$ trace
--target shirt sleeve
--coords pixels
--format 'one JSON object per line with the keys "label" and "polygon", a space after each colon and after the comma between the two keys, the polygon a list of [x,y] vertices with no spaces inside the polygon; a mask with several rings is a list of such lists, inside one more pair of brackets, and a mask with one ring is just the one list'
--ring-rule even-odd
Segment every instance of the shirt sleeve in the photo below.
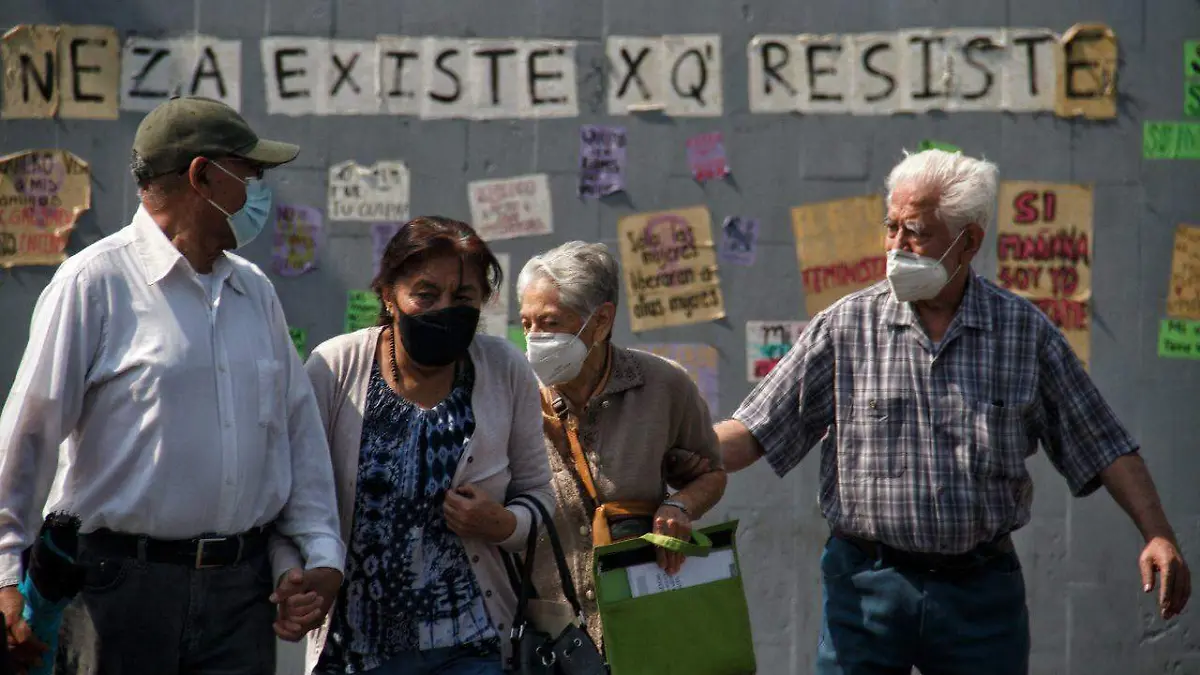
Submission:
{"label": "shirt sleeve", "polygon": [[1041,351],[1039,391],[1045,417],[1040,439],[1050,462],[1066,480],[1072,493],[1079,498],[1090,494],[1101,486],[1099,474],[1121,456],[1138,450],[1135,440],[1118,419],[1097,388],[1061,332],[1052,328]]}
{"label": "shirt sleeve", "polygon": [[[327,437],[311,383],[288,333],[286,322],[277,297],[273,297],[273,328],[277,343],[284,350],[286,367],[288,445],[291,455],[292,483],[289,498],[275,523],[276,532],[294,543],[303,558],[306,569],[324,567],[344,571],[345,547],[341,538],[331,457]],[[285,549],[277,543],[272,546],[273,568],[286,563]]]}
{"label": "shirt sleeve", "polygon": [[527,543],[529,530],[533,521],[533,514],[530,508],[519,503],[518,497],[537,499],[552,518],[556,507],[551,485],[551,477],[543,432],[541,401],[537,380],[532,370],[525,364],[514,361],[510,366],[510,378],[513,383],[513,416],[508,448],[511,479],[507,492],[506,507],[516,518],[516,526],[510,536],[499,545],[504,549],[513,552],[523,552]]}
{"label": "shirt sleeve", "polygon": [[[699,459],[707,460],[710,471],[723,469],[723,463],[709,407],[698,387],[682,369],[680,389],[684,395],[678,398],[676,417],[678,421],[671,447],[664,459],[674,461],[667,471],[667,482],[672,486],[690,482],[706,472],[687,471],[687,468],[700,464]],[[691,480],[684,481],[685,476]]]}
{"label": "shirt sleeve", "polygon": [[104,310],[101,302],[88,300],[92,281],[84,269],[76,273],[56,275],[40,296],[34,308],[28,342],[0,420],[0,587],[18,584],[21,578],[21,554],[40,527],[39,519],[56,472],[60,443],[73,432],[82,412],[89,371],[101,347],[104,329]]}
{"label": "shirt sleeve", "polygon": [[746,426],[762,447],[768,462],[777,475],[783,476],[797,465],[835,422],[834,387],[835,358],[826,315],[822,313],[815,318],[780,362],[752,391],[732,417]]}

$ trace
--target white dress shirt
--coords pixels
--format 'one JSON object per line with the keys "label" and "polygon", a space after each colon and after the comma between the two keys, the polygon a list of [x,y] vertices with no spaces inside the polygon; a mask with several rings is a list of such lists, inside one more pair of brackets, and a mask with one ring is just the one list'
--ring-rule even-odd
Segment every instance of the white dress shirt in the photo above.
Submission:
{"label": "white dress shirt", "polygon": [[288,334],[285,318],[272,284],[254,264],[227,252],[215,262],[210,283],[205,283],[142,207],[128,226],[65,261],[41,295],[34,310],[29,341],[0,420],[0,587],[20,581],[20,553],[36,535],[43,513],[64,510],[80,515],[84,533],[101,528],[164,539],[185,539],[207,534],[234,534],[274,522],[278,533],[293,540],[304,556],[306,567],[344,568],[329,450],[309,380]]}

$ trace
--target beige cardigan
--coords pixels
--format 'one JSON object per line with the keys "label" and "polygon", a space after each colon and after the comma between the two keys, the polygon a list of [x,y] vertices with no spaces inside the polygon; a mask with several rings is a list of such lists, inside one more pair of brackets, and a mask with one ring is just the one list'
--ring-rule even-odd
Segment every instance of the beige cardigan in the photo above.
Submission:
{"label": "beige cardigan", "polygon": [[[472,402],[477,427],[460,461],[452,485],[475,484],[497,502],[506,503],[521,494],[538,499],[553,515],[554,503],[544,442],[538,383],[523,354],[504,339],[478,334],[468,350],[476,371]],[[342,540],[348,543],[352,529],[363,419],[368,383],[381,329],[375,326],[331,339],[316,348],[305,365],[313,385],[331,451],[336,486]],[[516,606],[516,597],[497,545],[477,539],[463,539],[463,545],[485,599],[486,610],[500,633],[506,657],[509,649],[508,632]],[[523,551],[533,517],[526,506],[508,506],[518,522],[513,534],[498,546],[513,552]],[[288,539],[274,538],[271,547],[272,567],[276,574],[301,565],[300,553]],[[323,626],[309,634],[305,671],[311,674],[323,649],[329,625],[328,618]]]}

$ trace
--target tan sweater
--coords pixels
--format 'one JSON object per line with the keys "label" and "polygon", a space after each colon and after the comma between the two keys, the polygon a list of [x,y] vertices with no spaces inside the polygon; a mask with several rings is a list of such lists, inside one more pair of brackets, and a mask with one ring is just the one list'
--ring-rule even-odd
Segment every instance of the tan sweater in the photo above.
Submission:
{"label": "tan sweater", "polygon": [[[613,346],[607,383],[579,412],[580,442],[589,461],[599,495],[603,501],[631,500],[660,501],[667,496],[667,484],[682,488],[688,478],[663,467],[667,452],[688,451],[708,460],[712,469],[722,468],[719,447],[707,404],[684,368],[673,361],[645,352]],[[587,511],[573,474],[565,439],[546,437],[545,444],[553,475],[554,491],[558,510],[554,518],[593,640],[601,644],[602,629],[596,609],[592,571],[591,513]],[[558,575],[544,532],[539,539],[535,568],[535,585],[541,598],[563,600]]]}
{"label": "tan sweater", "polygon": [[[452,486],[474,484],[496,501],[505,504],[521,493],[537,499],[553,512],[553,499],[542,431],[542,418],[537,380],[523,355],[504,339],[477,334],[468,352],[476,371],[472,402],[477,427],[458,465]],[[336,487],[342,540],[348,542],[352,530],[363,419],[368,383],[381,329],[373,327],[331,339],[316,348],[306,364],[330,446]],[[517,599],[497,545],[480,540],[464,539],[463,544],[481,591],[489,615],[499,631],[506,658],[509,645],[508,634]],[[532,516],[525,506],[509,506],[517,521],[515,532],[499,546],[512,552],[524,551]],[[272,567],[277,572],[302,566],[298,550],[286,538],[272,540]],[[311,674],[322,651],[329,626],[328,621],[309,635],[305,671]]]}

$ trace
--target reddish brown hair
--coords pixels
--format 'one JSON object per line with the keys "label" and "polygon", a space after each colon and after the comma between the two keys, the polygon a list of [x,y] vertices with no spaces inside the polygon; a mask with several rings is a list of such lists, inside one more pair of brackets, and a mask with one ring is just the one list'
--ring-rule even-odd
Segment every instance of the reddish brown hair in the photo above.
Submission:
{"label": "reddish brown hair", "polygon": [[438,216],[418,216],[405,223],[389,242],[381,258],[379,271],[371,286],[380,300],[380,325],[390,325],[392,319],[386,308],[384,292],[417,267],[432,258],[449,255],[459,257],[465,265],[478,271],[486,286],[482,290],[484,303],[500,288],[503,273],[499,262],[487,245],[469,225],[460,221]]}

